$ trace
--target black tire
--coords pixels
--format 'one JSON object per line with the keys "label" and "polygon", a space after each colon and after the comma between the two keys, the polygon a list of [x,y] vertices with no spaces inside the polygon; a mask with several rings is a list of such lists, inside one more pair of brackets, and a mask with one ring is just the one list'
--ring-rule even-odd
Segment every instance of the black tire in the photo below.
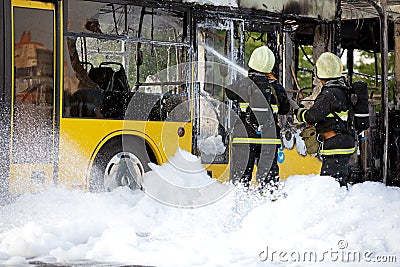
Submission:
{"label": "black tire", "polygon": [[[112,167],[111,161],[118,155],[124,154],[123,157],[127,154],[132,156],[139,161],[142,168],[134,168],[134,170],[140,170],[141,175],[150,170],[148,165],[151,161],[147,151],[145,141],[139,137],[131,136],[125,136],[124,138],[120,137],[113,138],[105,143],[96,156],[90,171],[89,182],[89,190],[92,192],[100,192],[109,191],[113,190],[105,187],[105,181],[109,173]],[[141,185],[136,178],[131,177],[132,180],[124,183],[117,179],[116,184],[119,186],[127,185],[132,189],[140,189]],[[132,171],[129,172],[125,167],[124,176],[132,175]],[[132,170],[131,166],[128,170]]]}

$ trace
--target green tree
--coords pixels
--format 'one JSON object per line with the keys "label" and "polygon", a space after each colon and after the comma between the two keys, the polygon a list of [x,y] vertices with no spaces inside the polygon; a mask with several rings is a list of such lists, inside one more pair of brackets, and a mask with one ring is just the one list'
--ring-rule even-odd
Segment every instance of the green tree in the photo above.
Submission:
{"label": "green tree", "polygon": [[[312,55],[312,46],[304,46],[303,49],[299,49],[298,64],[298,66],[299,70],[297,74],[297,78],[299,85],[301,89],[305,89],[308,91],[311,91],[312,83],[312,78],[313,66],[309,60],[308,59],[312,60],[313,62]],[[307,90],[307,88],[311,89]]]}
{"label": "green tree", "polygon": [[[353,81],[358,80],[362,80],[368,83],[369,87],[377,87],[377,91],[373,94],[377,95],[381,95],[381,82],[380,77],[382,72],[381,69],[381,54],[377,52],[377,57],[376,59],[378,63],[377,66],[377,71],[375,68],[375,63],[374,54],[370,52],[364,51],[356,51],[355,54],[354,72]],[[393,77],[394,69],[394,53],[390,52],[388,56],[389,56],[388,68],[389,78],[388,86],[389,90],[389,101],[393,101],[393,97],[394,81]],[[376,73],[379,78],[377,84],[375,79]],[[370,77],[367,77],[361,74],[365,74]]]}

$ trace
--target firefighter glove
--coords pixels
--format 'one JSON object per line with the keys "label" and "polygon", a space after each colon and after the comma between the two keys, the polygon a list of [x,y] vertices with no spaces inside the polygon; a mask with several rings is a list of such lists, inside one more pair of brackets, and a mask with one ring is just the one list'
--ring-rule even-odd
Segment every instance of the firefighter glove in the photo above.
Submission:
{"label": "firefighter glove", "polygon": [[299,122],[306,122],[304,118],[304,115],[307,110],[306,108],[300,108],[297,110],[295,110],[296,117]]}

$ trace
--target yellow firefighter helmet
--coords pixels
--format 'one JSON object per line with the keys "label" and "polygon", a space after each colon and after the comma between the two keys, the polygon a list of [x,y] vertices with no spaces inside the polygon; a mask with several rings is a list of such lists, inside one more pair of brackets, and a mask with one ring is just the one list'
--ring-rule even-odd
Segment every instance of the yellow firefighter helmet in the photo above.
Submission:
{"label": "yellow firefighter helmet", "polygon": [[339,78],[342,76],[343,66],[339,57],[334,54],[330,52],[325,52],[320,55],[320,56],[317,60],[315,65],[316,67],[316,76],[320,79],[332,79]]}
{"label": "yellow firefighter helmet", "polygon": [[248,65],[250,68],[259,72],[266,73],[270,73],[272,70],[274,66],[275,62],[275,57],[272,51],[266,46],[262,46],[257,48],[256,48],[251,55],[249,60]]}

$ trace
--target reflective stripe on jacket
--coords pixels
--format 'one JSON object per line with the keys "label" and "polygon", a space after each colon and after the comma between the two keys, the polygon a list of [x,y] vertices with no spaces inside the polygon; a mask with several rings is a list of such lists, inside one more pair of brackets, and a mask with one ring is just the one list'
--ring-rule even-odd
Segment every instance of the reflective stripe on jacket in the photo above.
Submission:
{"label": "reflective stripe on jacket", "polygon": [[332,155],[344,155],[353,154],[355,151],[355,147],[351,148],[337,149],[324,149],[319,151],[321,155],[327,155],[325,156]]}

